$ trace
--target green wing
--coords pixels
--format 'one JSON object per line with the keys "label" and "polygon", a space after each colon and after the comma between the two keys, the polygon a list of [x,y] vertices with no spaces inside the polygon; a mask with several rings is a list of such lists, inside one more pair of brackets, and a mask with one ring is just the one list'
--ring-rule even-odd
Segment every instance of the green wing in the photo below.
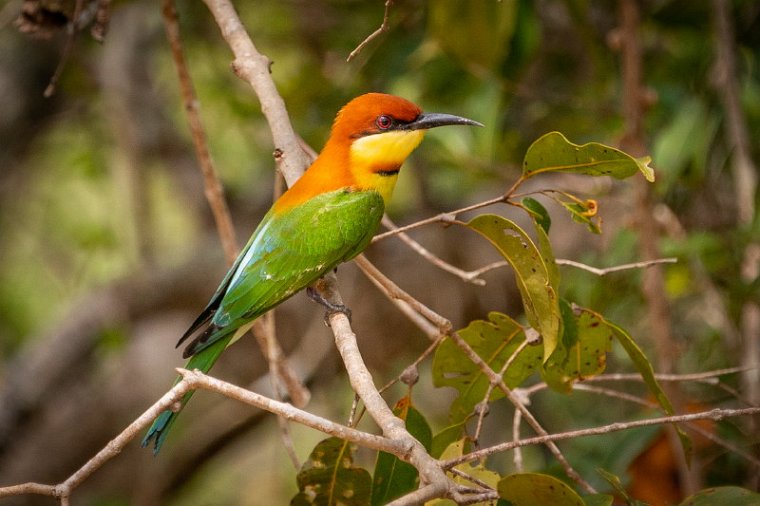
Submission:
{"label": "green wing", "polygon": [[379,225],[384,208],[382,197],[375,191],[356,192],[340,190],[320,195],[283,213],[268,212],[226,279],[225,287],[206,331],[190,344],[185,352],[188,356],[197,353],[234,330],[256,318],[310,284],[340,263],[349,260],[366,248]]}

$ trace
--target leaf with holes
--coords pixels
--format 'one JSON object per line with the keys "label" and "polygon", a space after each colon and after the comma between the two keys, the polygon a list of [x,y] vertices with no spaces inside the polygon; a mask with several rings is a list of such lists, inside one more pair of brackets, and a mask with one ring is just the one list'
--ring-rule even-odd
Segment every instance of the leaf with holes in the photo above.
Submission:
{"label": "leaf with holes", "polygon": [[558,132],[550,132],[539,138],[528,148],[523,163],[523,177],[531,177],[542,172],[561,172],[581,174],[596,176],[609,176],[621,179],[628,178],[640,171],[649,182],[654,182],[654,171],[648,164],[652,162],[650,157],[635,158],[620,150],[595,142],[579,145],[570,142],[565,136]]}
{"label": "leaf with holes", "polygon": [[[372,505],[383,505],[416,489],[418,484],[418,471],[414,466],[402,461],[395,456],[385,452],[379,452],[374,473],[371,502]],[[406,396],[401,399],[394,408],[393,413],[404,421],[407,429],[429,452],[432,444],[432,432],[427,422],[422,414],[412,406],[410,397]]]}
{"label": "leaf with holes", "polygon": [[369,503],[372,480],[371,476],[365,469],[353,466],[353,456],[350,444],[342,439],[331,437],[318,443],[296,477],[300,492],[291,499],[291,505],[295,506],[314,505],[326,505],[363,506]]}
{"label": "leaf with holes", "polygon": [[[473,411],[476,405],[486,400],[491,401],[503,397],[504,393],[497,388],[493,389],[487,400],[486,395],[490,382],[479,366],[467,357],[451,338],[446,338],[436,351],[433,361],[432,370],[434,385],[438,387],[447,386],[455,388],[460,393],[450,407],[450,420],[455,423],[466,419]],[[458,332],[460,336],[492,370],[498,373],[526,338],[521,326],[508,316],[497,312],[491,312],[488,321],[476,320]],[[542,357],[541,347],[529,345],[523,348],[503,374],[504,381],[508,387],[513,388],[519,385],[529,376],[540,368]]]}
{"label": "leaf with holes", "polygon": [[525,311],[526,317],[531,326],[540,333],[543,341],[545,359],[549,357],[556,347],[561,331],[561,318],[557,293],[557,287],[553,285],[554,275],[548,265],[548,259],[544,258],[529,236],[515,223],[503,217],[494,215],[481,215],[470,221],[467,226],[481,234],[493,244],[513,268]]}
{"label": "leaf with holes", "polygon": [[611,344],[613,337],[613,331],[599,315],[591,311],[575,306],[571,307],[564,299],[561,304],[564,325],[563,343],[543,365],[542,377],[549,386],[556,390],[569,393],[573,382],[582,380],[602,373],[606,365],[606,355],[611,349]]}

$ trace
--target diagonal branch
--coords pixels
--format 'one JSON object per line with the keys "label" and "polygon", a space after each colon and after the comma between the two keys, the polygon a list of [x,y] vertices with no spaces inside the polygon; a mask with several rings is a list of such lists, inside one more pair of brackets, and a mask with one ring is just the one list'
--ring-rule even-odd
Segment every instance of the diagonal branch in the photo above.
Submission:
{"label": "diagonal branch", "polygon": [[270,127],[275,147],[275,159],[288,184],[292,185],[310,164],[309,156],[303,150],[299,139],[292,127],[285,104],[276,87],[271,75],[271,60],[257,50],[241,21],[230,0],[204,0],[220,28],[222,35],[234,53],[235,59],[231,66],[237,75],[251,85],[260,102],[263,113]]}
{"label": "diagonal branch", "polygon": [[[549,435],[540,423],[527,408],[517,394],[506,385],[502,377],[491,368],[453,328],[453,324],[449,320],[427,307],[402,289],[370,263],[365,256],[361,255],[354,260],[360,268],[381,290],[388,298],[398,305],[404,304],[415,310],[428,321],[437,327],[434,333],[426,332],[431,340],[437,339],[439,335],[447,335],[463,351],[467,358],[479,367],[493,385],[501,390],[509,400],[538,434],[544,436]],[[554,442],[549,440],[547,446],[569,476],[586,490],[593,493],[594,488],[575,471]],[[421,328],[426,331],[426,326]]]}
{"label": "diagonal branch", "polygon": [[389,10],[393,3],[393,0],[386,0],[383,20],[381,26],[371,34],[364,39],[349,55],[345,61],[350,62],[355,57],[373,40],[388,30],[389,26]]}

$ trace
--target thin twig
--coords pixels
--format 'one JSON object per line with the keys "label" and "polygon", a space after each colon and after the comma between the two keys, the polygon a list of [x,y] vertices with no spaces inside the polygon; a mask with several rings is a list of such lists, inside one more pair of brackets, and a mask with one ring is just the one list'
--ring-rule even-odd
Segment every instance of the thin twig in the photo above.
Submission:
{"label": "thin twig", "polygon": [[[486,283],[483,279],[473,276],[471,272],[467,272],[448,263],[436,256],[404,232],[398,234],[399,239],[425,259],[437,267],[458,277],[464,281],[483,287]],[[386,214],[381,223],[390,230],[394,230],[398,228]]]}
{"label": "thin twig", "polygon": [[383,21],[380,27],[362,41],[347,57],[346,61],[349,62],[356,56],[373,40],[378,37],[389,29],[389,10],[393,3],[393,0],[386,0]]}
{"label": "thin twig", "polygon": [[596,427],[527,438],[517,441],[503,443],[487,448],[468,453],[468,454],[441,462],[442,467],[447,468],[455,466],[465,462],[476,460],[497,453],[510,450],[516,447],[540,444],[544,444],[548,441],[558,441],[587,436],[605,434],[640,427],[678,423],[700,420],[712,420],[719,421],[725,418],[756,415],[760,413],[760,407],[737,409],[715,409],[703,412],[680,415],[658,417],[650,419],[636,420],[628,422],[618,422]]}
{"label": "thin twig", "polygon": [[46,88],[43,93],[44,98],[48,98],[54,95],[56,90],[57,84],[70,57],[74,47],[78,30],[77,23],[80,15],[83,9],[84,0],[76,0],[73,14],[71,19],[67,25],[67,38],[58,64]]}
{"label": "thin twig", "polygon": [[[513,441],[520,441],[520,429],[522,417],[522,414],[520,410],[515,409],[513,417],[512,437]],[[523,473],[523,460],[521,448],[520,446],[514,448],[513,462],[515,466],[515,470],[519,473]]]}
{"label": "thin twig", "polygon": [[[683,426],[731,452],[743,458],[755,466],[760,467],[760,460],[748,452],[704,429],[692,421],[693,422],[685,422]],[[652,409],[658,409],[661,407],[656,403],[643,398],[626,393],[611,389],[593,386],[588,384],[574,383],[573,390],[585,391],[620,399],[625,401],[630,402]],[[532,386],[530,390],[532,394],[549,387],[545,383],[541,382]],[[519,447],[514,448],[515,454],[519,451]]]}
{"label": "thin twig", "polygon": [[370,448],[398,455],[403,455],[406,449],[396,441],[388,438],[371,434],[345,426],[295,407],[288,403],[281,402],[221,380],[206,375],[197,370],[193,371],[178,369],[193,389],[202,389],[214,392],[275,414],[289,420],[294,421],[324,433]]}
{"label": "thin twig", "polygon": [[[711,384],[718,384],[717,377],[732,374],[740,373],[750,369],[746,367],[732,367],[696,373],[678,374],[673,374],[655,373],[655,378],[659,381],[701,381]],[[584,382],[595,381],[620,381],[631,380],[642,381],[641,375],[636,373],[610,373],[586,378]]]}
{"label": "thin twig", "polygon": [[655,265],[667,263],[677,263],[678,259],[674,257],[669,257],[667,258],[662,258],[618,265],[606,268],[598,268],[572,260],[566,259],[556,259],[556,263],[559,265],[565,265],[575,267],[590,272],[599,276],[604,276],[610,273],[633,269],[643,269]]}
{"label": "thin twig", "polygon": [[[484,418],[488,412],[487,405],[492,392],[496,385],[492,382],[489,382],[488,386],[481,402],[481,407],[478,411],[478,418],[475,430],[473,436],[473,441],[476,445],[479,440]],[[503,377],[508,368],[513,364],[517,356],[529,345],[528,339],[524,339],[505,362],[498,372],[499,377]],[[513,334],[504,340],[506,345],[513,336],[515,335]]]}
{"label": "thin twig", "polygon": [[[447,471],[470,482],[484,489],[489,490],[493,490],[493,487],[481,480],[457,468],[451,468]],[[482,492],[480,489],[478,492]]]}
{"label": "thin twig", "polygon": [[503,203],[508,199],[503,195],[498,197],[458,209],[447,213],[443,213],[403,226],[401,226],[393,230],[376,235],[372,240],[372,244],[392,236],[426,225],[433,223],[439,223],[450,224],[454,222],[457,215],[470,211],[478,209],[499,203]]}
{"label": "thin twig", "polygon": [[[453,331],[448,335],[473,363],[477,365],[484,374],[488,377],[489,381],[495,383],[515,408],[520,410],[528,423],[541,437],[550,436],[535,417],[527,408],[521,399],[504,383],[503,378],[497,375],[495,371],[481,358],[457,332]],[[558,461],[565,471],[567,475],[577,483],[589,493],[595,493],[595,489],[573,468],[556,445],[552,440],[546,440],[546,446]]]}

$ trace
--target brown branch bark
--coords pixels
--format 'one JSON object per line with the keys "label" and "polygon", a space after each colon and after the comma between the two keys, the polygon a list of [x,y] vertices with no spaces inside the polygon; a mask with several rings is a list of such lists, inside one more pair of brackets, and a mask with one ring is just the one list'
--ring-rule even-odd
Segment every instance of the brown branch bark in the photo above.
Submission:
{"label": "brown branch bark", "polygon": [[271,76],[271,61],[257,50],[239,18],[231,2],[227,0],[204,0],[219,26],[223,36],[234,53],[235,59],[231,65],[236,74],[251,85],[260,102],[262,110],[271,130],[275,147],[275,159],[288,184],[292,185],[310,164],[310,158],[301,147],[300,141],[292,127],[285,104],[278,92]]}
{"label": "brown branch bark", "polygon": [[173,0],[162,0],[162,11],[166,33],[177,73],[185,112],[190,129],[194,148],[203,175],[205,195],[213,214],[217,229],[228,263],[232,263],[236,257],[239,250],[235,236],[235,232],[225,198],[223,187],[219,179],[208,148],[207,136],[200,117],[199,102],[185,60],[176,8]]}
{"label": "brown branch bark", "polygon": [[[751,142],[745,115],[741,105],[736,58],[735,38],[730,2],[723,0],[712,0],[712,8],[716,35],[715,39],[716,51],[713,73],[713,82],[723,105],[726,117],[725,133],[728,146],[732,151],[731,166],[737,210],[737,221],[741,227],[750,226],[756,214],[755,201],[758,184],[758,168],[751,156]],[[755,405],[760,404],[760,305],[756,301],[748,300],[742,304],[739,326],[742,338],[743,363],[747,368],[743,378],[743,387],[750,402]],[[745,247],[741,276],[742,282],[750,284],[760,275],[760,244],[754,242]],[[757,429],[759,422],[753,418],[751,425],[754,433]],[[760,477],[755,476],[755,482],[760,481]]]}
{"label": "brown branch bark", "polygon": [[[620,144],[623,149],[635,156],[643,156],[646,152],[646,142],[644,130],[644,118],[643,51],[640,38],[640,13],[638,0],[623,0],[620,4],[620,24],[622,76],[622,109],[625,128]],[[666,373],[673,371],[679,354],[678,346],[671,333],[670,303],[666,295],[663,269],[661,265],[654,265],[643,271],[642,288],[645,300],[651,338],[657,352],[658,369]],[[651,185],[641,177],[637,179],[636,225],[638,229],[640,255],[644,262],[661,258],[658,241],[659,231],[652,211],[654,198]],[[689,466],[681,448],[680,441],[674,428],[667,428],[671,450],[679,463],[679,480],[685,493],[690,495],[700,488],[700,479],[697,473],[698,466]],[[682,395],[677,385],[673,384],[665,387],[676,412],[682,411]]]}

